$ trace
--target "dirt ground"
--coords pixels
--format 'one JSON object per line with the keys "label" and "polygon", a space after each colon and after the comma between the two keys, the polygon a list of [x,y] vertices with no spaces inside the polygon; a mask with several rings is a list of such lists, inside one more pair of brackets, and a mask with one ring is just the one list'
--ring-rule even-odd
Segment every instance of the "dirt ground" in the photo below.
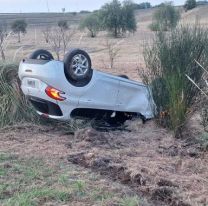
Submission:
{"label": "dirt ground", "polygon": [[124,185],[141,197],[145,197],[149,205],[197,206],[208,205],[208,174],[207,170],[208,160],[208,153],[204,150],[200,142],[196,137],[204,130],[199,123],[199,115],[195,114],[187,123],[188,127],[185,139],[175,139],[171,133],[157,126],[154,121],[150,121],[143,125],[139,119],[132,121],[126,122],[126,130],[108,131],[103,132],[88,128],[78,130],[73,136],[54,128],[31,125],[24,125],[11,128],[6,128],[0,131],[0,152],[4,152],[18,155],[22,157],[44,158],[48,165],[61,160],[65,164],[71,164],[83,167],[83,171],[90,170],[103,178],[110,183],[111,181]]}

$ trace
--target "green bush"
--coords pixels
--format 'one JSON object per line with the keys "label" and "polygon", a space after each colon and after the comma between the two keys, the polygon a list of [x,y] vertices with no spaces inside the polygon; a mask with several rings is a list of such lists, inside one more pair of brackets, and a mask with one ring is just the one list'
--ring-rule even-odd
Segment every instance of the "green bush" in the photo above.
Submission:
{"label": "green bush", "polygon": [[3,126],[15,124],[24,121],[38,122],[38,118],[37,116],[26,99],[22,93],[20,89],[20,83],[18,79],[17,70],[18,70],[18,66],[14,64],[0,64],[0,127],[5,127]]}
{"label": "green bush", "polygon": [[146,46],[144,54],[146,65],[148,69],[148,76],[145,78],[150,82],[152,82],[153,96],[158,108],[158,112],[160,115],[160,119],[163,125],[177,132],[178,130],[183,124],[185,120],[187,111],[191,106],[196,96],[200,91],[187,79],[186,74],[194,80],[198,84],[200,84],[201,78],[203,71],[196,63],[195,60],[199,61],[202,65],[207,66],[208,62],[207,53],[208,55],[208,30],[205,29],[198,26],[192,27],[186,26],[182,26],[173,30],[168,34],[161,31],[156,34],[153,45]]}

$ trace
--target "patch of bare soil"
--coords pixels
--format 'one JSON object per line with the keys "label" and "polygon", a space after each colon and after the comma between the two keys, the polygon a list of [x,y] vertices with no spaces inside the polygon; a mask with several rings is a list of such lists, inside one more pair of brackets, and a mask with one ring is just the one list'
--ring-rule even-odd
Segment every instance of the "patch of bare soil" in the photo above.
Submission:
{"label": "patch of bare soil", "polygon": [[165,205],[181,206],[196,205],[208,205],[208,153],[202,149],[199,140],[194,136],[200,132],[199,125],[197,126],[194,121],[196,117],[189,120],[189,126],[185,131],[189,138],[182,139],[175,139],[169,132],[162,128],[158,128],[153,121],[148,122],[144,125],[139,121],[128,122],[128,128],[131,128],[131,132],[122,131],[100,132],[90,128],[77,131],[74,138],[74,142],[71,142],[70,154],[67,159],[71,162],[91,169],[114,180],[130,186],[136,191],[150,197],[156,203],[158,201],[164,202]]}

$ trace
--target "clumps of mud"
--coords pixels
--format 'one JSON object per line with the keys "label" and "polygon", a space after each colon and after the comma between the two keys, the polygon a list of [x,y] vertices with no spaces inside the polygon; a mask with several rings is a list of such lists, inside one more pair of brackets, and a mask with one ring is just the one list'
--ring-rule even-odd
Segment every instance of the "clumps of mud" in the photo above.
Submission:
{"label": "clumps of mud", "polygon": [[68,157],[68,161],[82,166],[88,168],[110,178],[114,181],[118,181],[131,187],[140,194],[146,195],[156,202],[161,202],[155,205],[190,206],[208,204],[208,180],[207,182],[208,172],[207,168],[208,162],[208,154],[201,150],[199,142],[197,141],[176,140],[169,132],[155,125],[154,122],[151,121],[146,124],[134,123],[131,126],[132,132],[121,131],[101,132],[88,128],[77,131],[71,144],[70,153]]}

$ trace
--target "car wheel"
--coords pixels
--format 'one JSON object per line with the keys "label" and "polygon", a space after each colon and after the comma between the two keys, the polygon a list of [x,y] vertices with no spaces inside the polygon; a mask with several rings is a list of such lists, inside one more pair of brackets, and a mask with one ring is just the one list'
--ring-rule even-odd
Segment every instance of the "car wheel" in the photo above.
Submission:
{"label": "car wheel", "polygon": [[54,59],[52,54],[48,51],[46,50],[41,49],[34,51],[29,57],[29,59],[33,59],[44,60],[52,60]]}
{"label": "car wheel", "polygon": [[90,80],[92,76],[91,61],[90,57],[89,56],[85,51],[78,49],[74,49],[70,51],[65,55],[64,60],[65,73],[68,79],[71,79],[75,81],[79,81],[86,80],[84,81]]}

